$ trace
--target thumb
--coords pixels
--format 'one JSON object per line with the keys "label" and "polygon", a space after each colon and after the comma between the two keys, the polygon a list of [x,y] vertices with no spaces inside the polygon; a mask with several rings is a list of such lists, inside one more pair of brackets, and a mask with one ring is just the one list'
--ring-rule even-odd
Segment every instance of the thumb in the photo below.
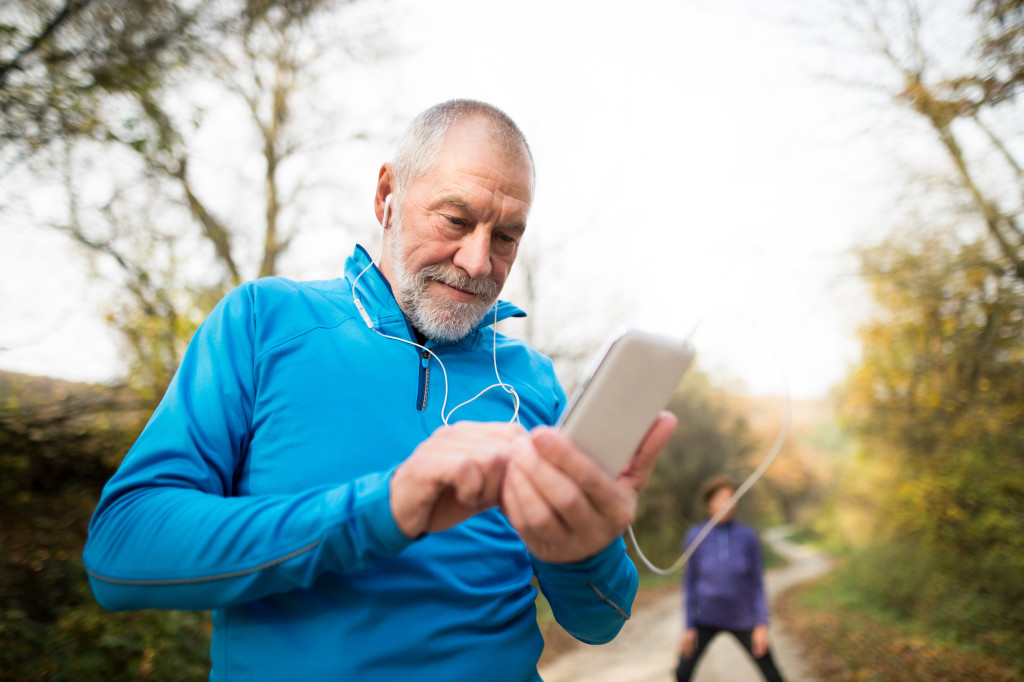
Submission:
{"label": "thumb", "polygon": [[656,418],[626,470],[619,476],[619,480],[624,482],[638,492],[645,487],[661,452],[678,426],[678,418],[672,413],[662,409]]}

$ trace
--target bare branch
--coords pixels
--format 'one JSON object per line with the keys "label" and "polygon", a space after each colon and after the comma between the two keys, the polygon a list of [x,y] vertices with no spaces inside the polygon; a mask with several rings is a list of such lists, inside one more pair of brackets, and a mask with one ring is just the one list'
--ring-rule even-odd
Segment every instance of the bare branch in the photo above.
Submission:
{"label": "bare branch", "polygon": [[876,48],[903,80],[903,90],[896,95],[896,100],[906,104],[929,123],[952,162],[961,186],[968,191],[990,234],[1018,277],[1024,281],[1024,240],[1016,215],[1004,209],[980,185],[977,175],[969,166],[961,143],[953,129],[954,120],[964,117],[974,120],[1014,171],[1019,186],[1022,175],[1020,165],[995,133],[979,119],[980,103],[958,95],[969,82],[969,78],[931,85],[925,81],[925,73],[931,61],[922,41],[922,17],[915,0],[903,0],[902,4],[910,53],[909,59],[901,58],[883,23],[880,11],[871,7],[867,0],[854,0]]}
{"label": "bare branch", "polygon": [[232,254],[231,231],[211,213],[194,192],[187,173],[187,160],[186,156],[179,156],[178,165],[172,174],[179,182],[184,193],[190,212],[199,223],[203,234],[213,245],[217,256],[227,269],[233,286],[239,285],[243,280],[240,271]]}
{"label": "bare branch", "polygon": [[3,89],[9,73],[16,70],[23,70],[23,60],[37,50],[63,25],[89,4],[93,0],[72,0],[64,5],[46,24],[40,32],[9,61],[0,65],[0,90]]}
{"label": "bare branch", "polygon": [[[1014,172],[1018,185],[1019,192],[1022,200],[1024,200],[1024,170],[1013,154],[991,127],[982,121],[977,111],[975,111],[971,114],[971,118],[974,122],[984,134]],[[1017,233],[1024,241],[1024,234]]]}

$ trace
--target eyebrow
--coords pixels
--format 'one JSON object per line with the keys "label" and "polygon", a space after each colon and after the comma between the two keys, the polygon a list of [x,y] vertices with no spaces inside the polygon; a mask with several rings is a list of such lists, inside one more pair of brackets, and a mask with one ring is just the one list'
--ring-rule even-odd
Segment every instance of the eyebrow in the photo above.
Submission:
{"label": "eyebrow", "polygon": [[450,195],[437,200],[434,204],[435,209],[445,206],[451,206],[469,211],[470,207],[468,203],[460,197],[456,195]]}
{"label": "eyebrow", "polygon": [[[466,201],[457,195],[450,195],[441,198],[434,203],[433,208],[438,209],[445,207],[453,207],[464,211],[468,213],[472,213],[472,209]],[[513,221],[513,222],[497,224],[495,228],[515,231],[520,233],[525,233],[526,229],[526,225],[524,221]]]}

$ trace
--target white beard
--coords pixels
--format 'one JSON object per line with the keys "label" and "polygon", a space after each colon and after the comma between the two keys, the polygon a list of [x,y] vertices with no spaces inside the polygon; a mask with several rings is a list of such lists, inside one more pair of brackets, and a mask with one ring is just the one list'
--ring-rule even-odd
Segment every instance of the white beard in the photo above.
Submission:
{"label": "white beard", "polygon": [[[427,338],[443,342],[456,342],[468,335],[484,317],[496,300],[501,288],[491,279],[472,279],[461,274],[452,267],[439,264],[427,266],[415,273],[409,272],[401,256],[402,230],[396,214],[391,227],[394,231],[388,245],[389,264],[395,280],[392,285],[396,300],[404,314],[408,317],[414,328]],[[480,295],[480,301],[467,303],[430,294],[429,285],[434,280]]]}

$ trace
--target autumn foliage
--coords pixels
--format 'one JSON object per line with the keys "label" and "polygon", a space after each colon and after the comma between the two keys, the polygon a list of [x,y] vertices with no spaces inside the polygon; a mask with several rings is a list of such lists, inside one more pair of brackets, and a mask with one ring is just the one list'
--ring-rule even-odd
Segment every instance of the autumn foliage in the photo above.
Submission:
{"label": "autumn foliage", "polygon": [[865,604],[903,621],[923,625],[1024,669],[1024,646],[1018,634],[1024,630],[1024,515],[1020,514],[1024,497],[1024,283],[982,242],[962,241],[955,234],[934,232],[895,239],[861,251],[862,270],[877,305],[875,317],[861,328],[862,358],[843,390],[842,416],[859,443],[857,455],[848,462],[833,513],[822,520],[822,530],[856,549],[844,576]]}

